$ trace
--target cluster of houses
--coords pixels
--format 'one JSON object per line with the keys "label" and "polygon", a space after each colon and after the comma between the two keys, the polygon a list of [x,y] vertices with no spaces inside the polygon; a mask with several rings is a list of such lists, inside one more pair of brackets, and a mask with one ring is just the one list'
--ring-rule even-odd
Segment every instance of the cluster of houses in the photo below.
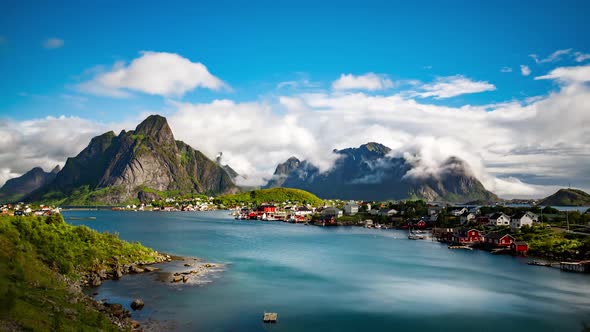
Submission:
{"label": "cluster of houses", "polygon": [[295,223],[306,222],[310,216],[316,212],[316,208],[309,205],[286,205],[282,207],[278,207],[273,204],[264,203],[253,208],[242,208],[237,210],[234,213],[236,219],[249,220],[282,221],[287,221]]}
{"label": "cluster of houses", "polygon": [[[524,226],[532,226],[539,221],[539,217],[535,214],[529,211],[521,211],[511,216],[501,212],[488,215],[481,215],[479,208],[475,207],[471,208],[461,207],[449,211],[450,215],[454,216],[459,218],[461,225],[464,225],[471,222],[474,222],[479,225],[495,227],[508,226],[513,230],[518,229]],[[441,207],[429,207],[429,213],[431,216],[437,217]]]}
{"label": "cluster of houses", "polygon": [[528,245],[526,242],[518,241],[506,231],[498,231],[485,234],[481,231],[473,228],[465,227],[460,227],[458,228],[437,228],[433,229],[432,236],[437,240],[441,242],[464,245],[479,245],[487,249],[494,250],[510,250],[521,255],[525,255],[528,251]]}
{"label": "cluster of houses", "polygon": [[31,215],[38,216],[47,216],[56,213],[60,213],[60,209],[44,205],[40,205],[39,207],[35,207],[23,203],[19,203],[14,205],[10,204],[5,204],[0,207],[0,215],[21,216]]}

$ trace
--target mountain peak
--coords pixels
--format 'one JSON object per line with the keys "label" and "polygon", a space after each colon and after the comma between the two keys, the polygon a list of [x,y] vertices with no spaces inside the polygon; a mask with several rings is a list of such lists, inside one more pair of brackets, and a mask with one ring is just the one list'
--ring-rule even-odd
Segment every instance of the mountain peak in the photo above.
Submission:
{"label": "mountain peak", "polygon": [[137,135],[142,135],[153,138],[157,141],[161,143],[166,142],[174,142],[174,137],[172,131],[169,126],[165,117],[158,115],[150,115],[142,122],[137,126],[134,133]]}
{"label": "mountain peak", "polygon": [[56,174],[60,172],[59,171],[61,170],[61,167],[58,165],[56,165],[52,170],[50,173],[52,174]]}

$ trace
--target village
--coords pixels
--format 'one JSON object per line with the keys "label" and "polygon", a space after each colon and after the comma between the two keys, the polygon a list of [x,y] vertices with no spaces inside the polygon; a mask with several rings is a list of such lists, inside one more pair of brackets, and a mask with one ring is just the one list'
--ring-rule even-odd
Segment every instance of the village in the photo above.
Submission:
{"label": "village", "polygon": [[[235,220],[252,221],[277,221],[325,227],[338,226],[353,226],[385,230],[390,229],[407,230],[408,239],[437,241],[447,244],[449,249],[486,250],[493,254],[503,254],[539,257],[542,261],[532,261],[531,264],[547,266],[559,266],[563,269],[590,273],[589,255],[590,250],[590,210],[583,213],[564,213],[549,207],[506,207],[497,205],[491,206],[455,206],[447,204],[421,201],[376,202],[327,200],[315,205],[297,201],[269,202],[257,204],[251,202],[230,207],[222,205],[216,197],[204,197],[180,198],[170,198],[145,204],[133,204],[109,208],[116,211],[147,211],[160,212],[230,210]],[[61,208],[45,205],[20,204],[5,204],[0,207],[0,212],[4,215],[22,216],[26,215],[43,216],[61,212]]]}
{"label": "village", "polygon": [[[329,205],[314,207],[308,204],[299,205],[293,202],[285,202],[278,204],[265,203],[252,207],[235,207],[232,214],[238,220],[278,221],[326,227],[331,226],[356,226],[379,229],[399,229],[408,230],[408,239],[437,241],[448,244],[448,249],[485,250],[493,254],[505,254],[517,256],[527,256],[531,248],[526,239],[530,237],[533,241],[533,256],[545,259],[530,261],[530,265],[555,266],[567,271],[590,272],[590,261],[587,252],[576,251],[572,252],[563,251],[561,257],[552,252],[543,252],[534,246],[538,243],[537,233],[553,242],[552,235],[571,235],[578,238],[585,238],[585,243],[590,243],[590,225],[587,220],[590,219],[590,210],[582,214],[583,225],[572,225],[573,230],[553,226],[562,226],[559,215],[553,208],[538,209],[542,213],[535,213],[525,208],[510,209],[513,213],[497,212],[503,207],[479,206],[453,206],[444,204],[399,202],[390,204],[372,202],[340,201],[328,201]],[[552,212],[543,215],[543,211]]]}

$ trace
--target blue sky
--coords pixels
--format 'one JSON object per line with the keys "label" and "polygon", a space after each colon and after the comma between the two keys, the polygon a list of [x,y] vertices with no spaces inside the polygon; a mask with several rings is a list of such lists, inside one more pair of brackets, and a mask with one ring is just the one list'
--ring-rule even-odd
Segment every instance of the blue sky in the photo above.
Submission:
{"label": "blue sky", "polygon": [[[50,2],[4,1],[0,5],[0,34],[4,40],[0,48],[1,95],[0,110],[3,115],[21,119],[50,115],[79,115],[109,119],[119,116],[122,109],[136,110],[149,107],[162,101],[156,98],[138,98],[125,102],[97,98],[90,101],[85,109],[80,109],[60,99],[42,98],[74,93],[71,88],[85,71],[98,65],[111,66],[116,60],[131,61],[141,50],[171,52],[205,64],[212,73],[230,84],[234,92],[211,93],[205,90],[197,90],[184,97],[190,101],[201,101],[228,96],[236,100],[250,100],[269,93],[278,82],[296,79],[303,73],[311,80],[326,84],[344,73],[376,72],[390,75],[395,79],[415,79],[427,81],[434,77],[461,74],[474,79],[492,82],[497,87],[495,91],[452,98],[439,103],[451,105],[492,103],[542,94],[552,88],[552,82],[531,80],[518,74],[520,64],[528,65],[535,74],[545,74],[553,64],[536,65],[529,54],[546,56],[559,49],[572,49],[588,52],[587,33],[590,29],[590,3],[586,1],[569,1],[567,7],[558,1],[492,1],[485,3],[469,1],[418,1],[402,4],[389,1],[355,2],[280,1],[244,2],[175,2],[171,4],[153,1]],[[63,47],[49,50],[41,46],[47,38],[58,38],[64,41]],[[512,67],[513,73],[500,73],[502,67]]]}
{"label": "blue sky", "polygon": [[[325,152],[370,141],[385,142],[401,154],[411,151],[422,156],[423,169],[433,173],[442,158],[455,153],[468,160],[485,185],[507,196],[534,196],[569,182],[590,189],[590,178],[583,169],[590,167],[586,124],[590,121],[586,106],[590,99],[588,88],[590,55],[589,1],[347,1],[329,2],[309,1],[57,1],[5,1],[0,2],[0,117],[6,124],[0,127],[0,143],[7,146],[0,155],[0,182],[22,173],[32,166],[60,163],[83,148],[90,136],[107,129],[131,129],[146,113],[166,114],[177,136],[212,156],[222,150],[230,165],[261,183],[279,162],[293,154],[329,166]],[[263,140],[248,136],[240,125],[251,121],[275,121]],[[49,144],[39,128],[55,120],[65,134],[44,151],[31,146]],[[339,124],[340,131],[356,133],[348,136],[326,135],[322,121]],[[554,131],[555,119],[566,121],[561,131]],[[262,161],[250,159],[261,151],[269,152]],[[221,135],[239,135],[243,145]],[[282,131],[303,135],[295,140]],[[164,61],[171,67],[153,70]],[[15,141],[24,148],[12,150]],[[7,127],[24,128],[18,132]]]}

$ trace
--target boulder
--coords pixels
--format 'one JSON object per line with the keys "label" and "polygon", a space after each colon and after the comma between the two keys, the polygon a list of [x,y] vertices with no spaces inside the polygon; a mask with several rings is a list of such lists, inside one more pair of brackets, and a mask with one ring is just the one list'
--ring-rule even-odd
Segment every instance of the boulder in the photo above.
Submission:
{"label": "boulder", "polygon": [[183,284],[184,283],[186,283],[189,279],[189,277],[185,275],[185,276],[182,277]]}
{"label": "boulder", "polygon": [[146,266],[145,265],[144,270],[148,272],[152,272],[160,270],[160,268],[148,266]]}
{"label": "boulder", "polygon": [[123,274],[123,271],[121,267],[117,267],[114,272],[113,275],[113,276],[115,279],[119,279],[122,278]]}
{"label": "boulder", "polygon": [[183,280],[183,277],[179,276],[175,276],[173,277],[171,282],[174,283],[175,283],[179,282]]}
{"label": "boulder", "polygon": [[144,301],[138,298],[132,301],[131,305],[130,305],[133,310],[141,310],[144,306]]}
{"label": "boulder", "polygon": [[90,282],[91,286],[96,287],[100,286],[102,284],[102,280],[101,279],[98,275],[94,275],[91,280]]}
{"label": "boulder", "polygon": [[139,267],[135,265],[132,265],[129,270],[131,273],[140,274],[138,273],[143,273],[145,270],[144,269]]}

